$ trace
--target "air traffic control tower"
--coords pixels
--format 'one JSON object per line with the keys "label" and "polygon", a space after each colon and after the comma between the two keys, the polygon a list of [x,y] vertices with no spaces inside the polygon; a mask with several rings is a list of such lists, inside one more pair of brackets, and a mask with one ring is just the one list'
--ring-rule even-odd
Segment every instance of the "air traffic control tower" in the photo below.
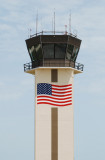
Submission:
{"label": "air traffic control tower", "polygon": [[42,32],[32,36],[26,40],[26,44],[31,61],[30,63],[24,64],[24,72],[31,74],[35,76],[35,160],[74,160],[74,112],[73,114],[74,106],[74,75],[83,72],[83,65],[76,62],[80,47],[81,43],[81,40],[71,34],[61,32],[57,33]]}

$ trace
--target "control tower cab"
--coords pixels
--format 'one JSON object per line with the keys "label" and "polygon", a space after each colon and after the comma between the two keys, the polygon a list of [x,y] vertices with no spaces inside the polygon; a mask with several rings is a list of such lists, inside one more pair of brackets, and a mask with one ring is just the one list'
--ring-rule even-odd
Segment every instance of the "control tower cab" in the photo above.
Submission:
{"label": "control tower cab", "polygon": [[[76,61],[79,51],[81,43],[81,40],[74,36],[70,34],[70,35],[49,35],[49,31],[47,35],[44,35],[44,32],[41,32],[41,33],[31,36],[31,38],[26,40],[26,43],[28,51],[31,61],[31,63],[28,63],[24,65],[24,71],[28,72],[33,73],[32,69],[39,67],[70,67],[75,69],[75,72],[82,71],[83,71],[83,65],[79,63],[76,63]],[[79,71],[76,71],[77,70]]]}

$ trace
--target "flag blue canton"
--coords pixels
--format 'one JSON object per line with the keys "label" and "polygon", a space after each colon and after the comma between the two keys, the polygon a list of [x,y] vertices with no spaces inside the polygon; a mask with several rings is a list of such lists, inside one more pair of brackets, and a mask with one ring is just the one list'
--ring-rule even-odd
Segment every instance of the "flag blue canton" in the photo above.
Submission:
{"label": "flag blue canton", "polygon": [[37,86],[37,95],[43,94],[48,95],[52,95],[52,85],[51,84],[43,83],[38,83]]}

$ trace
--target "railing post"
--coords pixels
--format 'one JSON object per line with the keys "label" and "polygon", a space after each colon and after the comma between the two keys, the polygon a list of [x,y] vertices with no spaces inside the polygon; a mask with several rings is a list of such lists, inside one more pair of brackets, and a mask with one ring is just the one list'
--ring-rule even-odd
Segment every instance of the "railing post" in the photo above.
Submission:
{"label": "railing post", "polygon": [[24,73],[25,71],[25,63],[24,65]]}
{"label": "railing post", "polygon": [[78,71],[79,69],[79,62],[78,64]]}
{"label": "railing post", "polygon": [[84,65],[82,65],[82,70],[83,72]]}

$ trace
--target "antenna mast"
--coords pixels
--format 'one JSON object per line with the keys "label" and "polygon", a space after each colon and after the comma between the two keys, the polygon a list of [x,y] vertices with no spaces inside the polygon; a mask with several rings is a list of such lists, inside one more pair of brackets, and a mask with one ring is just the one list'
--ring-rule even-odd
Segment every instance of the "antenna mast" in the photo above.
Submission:
{"label": "antenna mast", "polygon": [[67,25],[65,25],[65,35],[67,35]]}
{"label": "antenna mast", "polygon": [[55,33],[55,7],[54,9],[54,35]]}
{"label": "antenna mast", "polygon": [[28,27],[28,38],[30,38],[30,32],[29,34],[30,30]]}
{"label": "antenna mast", "polygon": [[53,17],[52,19],[52,34],[53,32]]}
{"label": "antenna mast", "polygon": [[69,20],[69,32],[71,35],[71,11],[70,9]]}
{"label": "antenna mast", "polygon": [[31,37],[31,33],[32,29],[30,27],[30,39]]}
{"label": "antenna mast", "polygon": [[36,33],[37,35],[38,23],[38,11],[37,9],[36,20]]}

